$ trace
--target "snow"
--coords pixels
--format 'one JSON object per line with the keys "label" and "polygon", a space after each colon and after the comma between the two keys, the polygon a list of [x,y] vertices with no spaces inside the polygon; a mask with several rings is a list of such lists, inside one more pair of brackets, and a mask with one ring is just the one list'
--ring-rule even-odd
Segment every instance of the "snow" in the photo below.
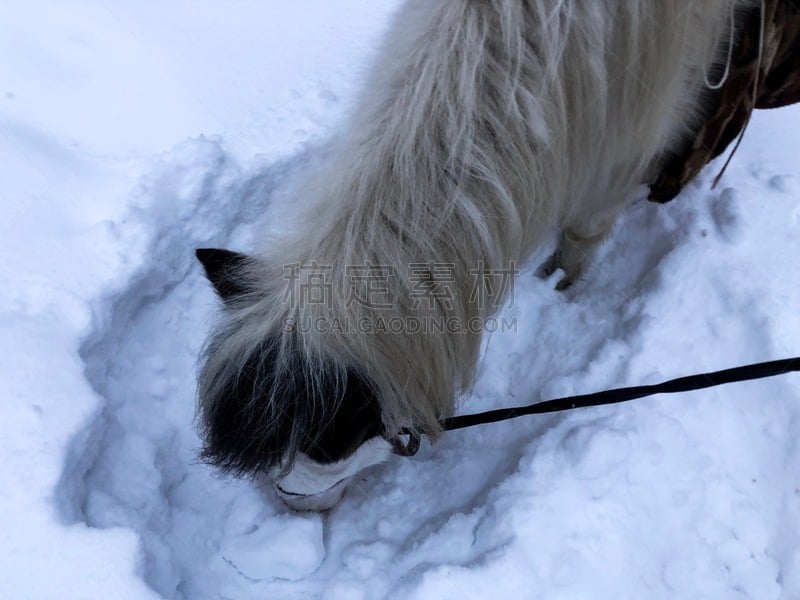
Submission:
{"label": "snow", "polygon": [[[0,238],[2,246],[0,312],[3,434],[0,438],[0,596],[7,598],[476,598],[800,598],[800,376],[794,375],[604,408],[520,420],[452,433],[411,460],[399,459],[365,473],[336,508],[327,514],[293,513],[256,484],[222,478],[198,462],[194,415],[196,356],[219,307],[192,256],[195,246],[252,247],[255,223],[268,207],[291,203],[290,185],[341,121],[396,1],[290,2],[32,0],[0,5]],[[465,413],[799,354],[800,253],[800,107],[758,113],[718,190],[710,189],[716,163],[676,201],[663,207],[639,201],[626,212],[596,268],[564,294],[525,269],[503,317],[515,320],[516,330],[489,336],[476,388],[460,404]]]}

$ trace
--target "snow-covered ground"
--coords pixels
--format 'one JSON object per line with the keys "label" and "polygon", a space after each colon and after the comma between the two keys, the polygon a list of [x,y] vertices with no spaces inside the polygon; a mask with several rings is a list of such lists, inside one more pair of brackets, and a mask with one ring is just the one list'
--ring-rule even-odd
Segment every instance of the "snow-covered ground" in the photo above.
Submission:
{"label": "snow-covered ground", "polygon": [[[194,246],[251,247],[252,224],[268,206],[291,202],[290,183],[342,118],[396,0],[297,0],[286,2],[199,0],[31,0],[0,3],[0,328],[1,430],[0,449],[0,598],[496,598],[799,598],[800,589],[800,375],[556,416],[533,417],[451,434],[410,460],[398,459],[364,474],[339,506],[325,515],[291,513],[266,489],[220,478],[195,459],[198,441],[193,427],[196,357],[218,305],[193,258]],[[598,267],[565,294],[526,271],[517,282],[516,301],[503,315],[516,319],[517,330],[489,338],[478,384],[461,408],[473,411],[800,354],[800,107],[758,114],[718,190],[710,190],[711,171],[667,207],[640,202],[626,212]]]}

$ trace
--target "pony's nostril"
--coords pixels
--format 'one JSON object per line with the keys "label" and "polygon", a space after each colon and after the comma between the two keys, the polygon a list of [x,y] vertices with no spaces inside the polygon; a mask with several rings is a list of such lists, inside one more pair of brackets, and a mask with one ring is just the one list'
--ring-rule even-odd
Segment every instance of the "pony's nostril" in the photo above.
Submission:
{"label": "pony's nostril", "polygon": [[340,501],[346,489],[350,478],[346,478],[341,480],[329,488],[320,492],[311,494],[295,492],[282,488],[279,482],[274,485],[277,494],[286,505],[293,510],[302,511],[322,511],[330,509]]}

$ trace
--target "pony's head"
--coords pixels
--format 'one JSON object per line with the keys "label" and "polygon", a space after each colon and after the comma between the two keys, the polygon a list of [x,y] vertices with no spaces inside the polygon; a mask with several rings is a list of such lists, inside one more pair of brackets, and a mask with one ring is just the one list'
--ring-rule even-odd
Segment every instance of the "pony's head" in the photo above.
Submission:
{"label": "pony's head", "polygon": [[208,343],[199,382],[199,420],[204,444],[201,456],[208,462],[234,475],[267,476],[274,484],[278,494],[292,509],[323,510],[338,502],[350,479],[361,470],[388,459],[393,447],[383,423],[378,392],[373,382],[354,365],[322,348],[287,323],[275,329],[276,318],[264,309],[264,289],[258,282],[266,267],[257,259],[225,250],[200,249],[196,253],[226,309],[222,322]]}

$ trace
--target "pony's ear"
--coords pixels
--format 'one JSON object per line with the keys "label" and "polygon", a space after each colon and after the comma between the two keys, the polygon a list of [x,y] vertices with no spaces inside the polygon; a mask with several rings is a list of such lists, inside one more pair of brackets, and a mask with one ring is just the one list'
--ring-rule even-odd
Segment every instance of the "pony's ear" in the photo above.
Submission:
{"label": "pony's ear", "polygon": [[205,249],[196,249],[195,253],[197,258],[202,264],[208,279],[212,284],[220,297],[225,302],[229,302],[253,290],[252,286],[248,284],[243,268],[254,260],[246,255],[223,249],[203,248]]}

